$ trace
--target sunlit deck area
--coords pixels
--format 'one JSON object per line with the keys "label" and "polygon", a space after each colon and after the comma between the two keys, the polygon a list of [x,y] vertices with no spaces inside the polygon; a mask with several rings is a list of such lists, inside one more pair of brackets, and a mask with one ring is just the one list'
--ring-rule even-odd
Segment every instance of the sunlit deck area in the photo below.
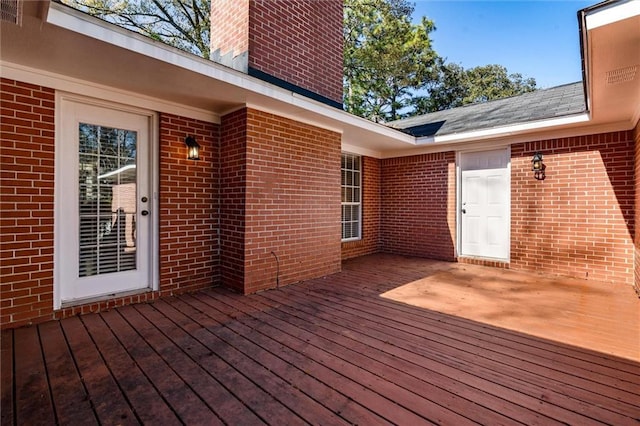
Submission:
{"label": "sunlit deck area", "polygon": [[389,255],[372,255],[345,262],[339,274],[245,297],[221,288],[10,331],[2,333],[2,424],[229,424],[234,425],[357,424],[435,424],[597,424],[636,425],[640,423],[640,301],[630,286],[569,279],[559,279],[490,268]]}

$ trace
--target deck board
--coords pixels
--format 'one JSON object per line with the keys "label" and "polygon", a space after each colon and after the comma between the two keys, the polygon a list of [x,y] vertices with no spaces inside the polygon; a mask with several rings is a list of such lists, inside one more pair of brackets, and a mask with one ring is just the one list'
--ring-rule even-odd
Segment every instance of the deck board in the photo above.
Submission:
{"label": "deck board", "polygon": [[[385,357],[382,351],[375,351],[375,347],[357,346],[358,341],[316,326],[320,324],[316,321],[312,327],[303,320],[290,315],[280,315],[276,312],[270,310],[270,314],[288,324],[296,326],[295,334],[310,341],[315,335],[323,339],[315,344],[327,351],[332,355],[344,361],[363,368],[368,374],[372,374],[390,382],[426,400],[423,404],[430,415],[435,415],[439,412],[444,415],[436,418],[438,422],[455,422],[459,424],[467,421],[451,414],[450,408],[460,412],[474,412],[473,420],[493,424],[504,424],[508,421],[506,417],[469,400],[456,396],[461,393],[460,389],[449,390],[434,385],[437,380],[433,375],[429,375],[429,381],[422,380],[419,374],[414,373],[416,366],[408,363],[402,363],[391,357]],[[493,401],[493,409],[498,408],[502,414],[505,407],[497,401]],[[434,402],[428,398],[436,399],[442,405],[434,408]],[[362,351],[351,350],[358,348]],[[385,359],[387,363],[380,361]]]}
{"label": "deck board", "polygon": [[[319,335],[308,334],[301,328],[293,326],[280,328],[285,333],[288,329],[290,335],[307,342],[306,352],[314,352],[313,358],[327,359],[327,365],[330,366],[338,362],[344,363],[341,369],[342,374],[358,377],[358,382],[372,383],[371,388],[388,397],[393,393],[395,402],[406,407],[408,405],[413,407],[417,413],[429,418],[426,413],[442,422],[457,422],[457,424],[467,424],[468,420],[460,415],[434,403],[415,392],[408,392],[391,380],[382,380],[381,374],[373,374],[367,369],[366,361],[358,358],[356,353],[345,354],[338,346],[332,346],[326,342],[318,344],[312,343],[312,339],[318,338]],[[407,403],[403,405],[403,399],[408,399]]]}
{"label": "deck board", "polygon": [[39,338],[39,328],[29,327],[15,330],[14,352],[15,371],[15,420],[17,424],[40,425],[46,425],[55,424],[56,416],[47,379],[47,374]]}
{"label": "deck board", "polygon": [[[465,373],[459,368],[451,367],[447,370],[447,362],[440,362],[434,363],[433,370],[441,372],[448,373],[451,380],[464,382],[474,386],[476,393],[491,393],[494,397],[505,399],[512,394],[509,380],[487,380],[483,375],[495,373],[492,370],[487,368],[476,375]],[[512,401],[517,403],[522,406],[519,411],[521,414],[527,412],[521,408],[524,407],[530,410],[539,410],[546,413],[553,412],[554,416],[559,418],[563,421],[571,422],[572,417],[571,413],[565,411],[553,405],[550,405],[545,402],[541,403],[536,397],[527,397],[527,389],[522,389],[523,392],[512,398]],[[393,344],[393,346],[402,347],[406,342],[410,342],[407,346],[410,351],[412,343],[417,346],[422,342],[412,341],[412,336],[403,335],[397,338],[399,330],[387,330],[387,333],[379,337],[382,342],[388,342]],[[461,352],[455,352],[448,356],[451,360],[450,363],[455,366],[459,366]],[[423,351],[421,359],[423,363],[431,357],[437,358],[435,353],[431,354]],[[358,321],[358,318],[345,318],[346,322],[353,321]],[[528,420],[524,419],[526,423],[530,423],[531,419]],[[450,352],[451,348],[442,349]],[[470,365],[475,367],[475,363]],[[574,417],[573,422],[577,421]]]}
{"label": "deck board", "polygon": [[62,424],[82,424],[86,425],[99,424],[91,405],[86,391],[77,370],[61,328],[59,322],[50,322],[40,326],[40,332],[42,347],[47,368],[48,378],[51,388],[51,393],[58,421]]}
{"label": "deck board", "polygon": [[[615,396],[617,389],[630,392],[640,396],[639,376],[634,372],[638,369],[624,362],[625,371],[619,371],[619,365],[609,366],[602,363],[602,357],[589,363],[574,356],[556,357],[547,350],[537,348],[535,339],[530,339],[528,344],[521,344],[508,340],[501,342],[494,339],[488,341],[484,338],[490,334],[485,331],[470,332],[468,324],[462,327],[445,324],[437,318],[431,324],[423,322],[424,318],[414,316],[407,320],[399,316],[397,308],[386,309],[377,304],[366,306],[363,301],[349,301],[338,298],[329,298],[324,301],[307,292],[304,297],[315,300],[317,306],[324,304],[335,314],[341,315],[347,323],[355,319],[348,313],[359,312],[375,312],[378,319],[371,321],[371,329],[384,333],[395,334],[385,326],[392,318],[399,333],[404,333],[406,338],[417,336],[420,341],[437,339],[434,344],[446,343],[451,346],[464,345],[471,352],[479,345],[492,351],[492,358],[521,369],[524,364],[536,374],[544,374],[548,365],[554,365],[554,379],[560,375],[567,378],[566,383],[579,385],[580,380],[575,380],[573,376],[589,379],[583,384],[590,388],[596,387],[606,394]],[[342,304],[340,309],[331,308],[336,303]],[[459,336],[458,340],[451,339],[450,335]],[[492,336],[497,337],[498,331],[494,329]],[[620,394],[626,396],[626,392]]]}
{"label": "deck board", "polygon": [[13,372],[14,364],[13,353],[13,332],[9,330],[3,330],[0,339],[0,376],[2,379],[0,382],[0,424],[5,425],[10,425],[14,423],[14,404],[15,400],[13,390],[14,377]]}
{"label": "deck board", "polygon": [[293,424],[300,424],[304,423],[298,415],[279,403],[275,397],[253,382],[239,370],[235,368],[233,361],[229,363],[231,349],[211,331],[217,327],[215,323],[208,321],[205,315],[197,311],[179,299],[174,299],[167,303],[161,303],[157,304],[158,309],[166,315],[171,315],[176,324],[187,332],[192,343],[201,345],[207,351],[201,360],[202,364],[223,383],[226,388],[232,392],[242,401],[252,407],[254,412],[265,422],[276,424],[286,422]]}
{"label": "deck board", "polygon": [[79,317],[73,317],[60,322],[63,331],[67,339],[69,350],[73,355],[77,368],[87,392],[93,409],[100,424],[111,424],[134,425],[140,424],[128,403],[121,389],[106,365],[98,349],[95,345]]}
{"label": "deck board", "polygon": [[[477,357],[470,357],[468,350],[478,347],[487,347],[482,341],[475,341],[475,345],[462,352],[457,352],[453,361],[437,363],[433,368],[441,371],[446,369],[445,365],[450,364],[449,374],[454,378],[476,386],[478,390],[490,391],[495,390],[498,395],[505,396],[505,390],[493,387],[496,383],[508,388],[517,390],[523,394],[529,394],[535,398],[528,400],[529,407],[539,408],[541,412],[549,412],[549,408],[544,406],[538,407],[536,390],[541,386],[551,387],[554,383],[549,380],[543,381],[538,379],[539,370],[533,374],[529,374],[521,368],[506,369],[511,371],[511,378],[503,374],[505,369],[505,364],[488,359],[484,363]],[[383,334],[377,336],[380,342],[393,342],[392,348],[413,347],[417,348],[424,343],[424,337],[413,334],[404,330],[388,328],[384,325],[380,325]],[[566,398],[562,393],[566,387],[566,383],[555,387],[556,394],[551,394],[546,398],[555,397],[554,404],[576,408],[576,404],[582,413],[592,413],[600,417],[624,422],[624,418],[600,409],[582,401],[575,401]],[[415,362],[423,363],[431,357],[438,356],[421,350]],[[317,300],[309,300],[314,306],[314,318],[325,318],[325,314],[320,312],[317,307],[321,305]],[[355,316],[342,315],[343,324],[350,324],[357,323],[359,319]],[[599,403],[606,402],[610,404],[614,402],[607,398],[598,399],[596,395],[588,395],[590,401]],[[623,412],[630,414],[638,409],[630,405],[618,404]],[[448,348],[434,341],[435,353],[446,353]],[[466,342],[454,342],[449,344],[449,348],[465,349]],[[519,385],[524,374],[527,378],[528,388]],[[307,292],[304,299],[300,299],[301,305],[311,298]],[[462,376],[463,371],[469,372],[476,376]],[[394,352],[394,356],[403,357],[408,355]],[[438,340],[447,340],[447,336],[441,335]],[[494,382],[486,383],[485,378],[491,378]],[[509,356],[514,357],[519,355],[513,351]],[[267,296],[276,298],[274,291]],[[336,321],[333,326],[341,326],[340,322]],[[606,390],[615,392],[616,388],[610,388]],[[429,332],[437,335],[437,329]],[[547,374],[551,377],[555,377],[556,373]],[[402,321],[396,314],[396,321]],[[526,367],[531,364],[525,364],[518,367]],[[378,309],[369,311],[380,313]],[[369,328],[377,328],[369,323]],[[285,298],[290,299],[290,295],[286,294]],[[296,306],[299,311],[303,306]],[[569,421],[569,415],[565,421]]]}
{"label": "deck board", "polygon": [[181,423],[179,419],[137,364],[132,356],[125,349],[104,320],[103,314],[82,316],[81,319],[96,345],[107,366],[134,412],[142,423],[172,425]]}
{"label": "deck board", "polygon": [[[135,307],[139,314],[147,321],[155,325],[158,330],[153,330],[146,327],[142,329],[146,339],[165,360],[170,363],[183,378],[190,383],[192,387],[205,402],[215,416],[228,424],[235,421],[241,424],[258,424],[262,421],[244,404],[230,392],[199,362],[201,358],[210,356],[209,350],[193,341],[166,316],[150,305],[140,305]],[[137,324],[138,320],[131,314],[132,324]]]}
{"label": "deck board", "polygon": [[139,335],[145,332],[145,327],[150,327],[149,323],[143,324],[137,323],[138,327],[134,329],[128,321],[129,317],[137,315],[135,309],[131,306],[115,311],[106,312],[102,315],[103,319],[121,343],[124,349],[161,395],[163,399],[169,407],[173,407],[176,416],[182,421],[188,424],[223,424],[211,415],[211,411],[192,389],[189,384],[174,371],[172,363],[164,359]]}
{"label": "deck board", "polygon": [[[521,294],[537,293],[554,280],[537,277],[528,289],[520,276],[485,268],[388,255],[374,255],[345,262],[342,273],[248,296],[244,296],[219,288],[3,332],[1,346],[1,425],[46,424],[206,424],[279,425],[476,424],[499,425],[523,424],[636,425],[640,424],[640,353],[634,356],[640,312],[640,300],[621,298],[626,289],[601,283],[561,282],[551,289],[553,302],[534,296],[521,318],[509,310],[512,305],[511,287]],[[482,294],[483,305],[475,313],[458,311],[466,299]],[[500,314],[501,296],[509,300],[504,315]],[[451,295],[443,296],[437,278]],[[554,322],[546,335],[544,329],[549,321]],[[578,294],[583,305],[572,303]],[[488,314],[498,313],[496,322]],[[612,303],[621,309],[612,312]]]}

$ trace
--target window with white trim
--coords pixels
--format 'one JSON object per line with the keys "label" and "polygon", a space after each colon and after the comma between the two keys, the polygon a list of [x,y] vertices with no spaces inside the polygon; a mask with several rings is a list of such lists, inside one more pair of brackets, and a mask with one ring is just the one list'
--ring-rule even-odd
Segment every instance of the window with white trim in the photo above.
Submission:
{"label": "window with white trim", "polygon": [[361,181],[361,157],[357,155],[343,153],[341,161],[341,179],[342,201],[342,241],[351,241],[361,239],[362,220],[361,209],[361,196],[362,192]]}

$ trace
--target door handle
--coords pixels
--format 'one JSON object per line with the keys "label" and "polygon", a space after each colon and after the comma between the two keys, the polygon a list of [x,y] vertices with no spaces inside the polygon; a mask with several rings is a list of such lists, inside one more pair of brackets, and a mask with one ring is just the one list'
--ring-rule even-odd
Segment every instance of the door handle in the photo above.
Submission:
{"label": "door handle", "polygon": [[463,214],[466,214],[466,209],[462,208],[464,209],[461,210]]}
{"label": "door handle", "polygon": [[149,213],[149,211],[147,210],[142,210],[141,212],[142,216],[147,216]]}

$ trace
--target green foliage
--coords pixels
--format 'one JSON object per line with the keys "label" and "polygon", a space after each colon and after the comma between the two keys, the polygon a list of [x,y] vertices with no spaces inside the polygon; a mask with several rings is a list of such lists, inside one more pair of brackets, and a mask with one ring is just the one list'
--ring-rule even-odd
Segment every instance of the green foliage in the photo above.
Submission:
{"label": "green foliage", "polygon": [[118,25],[135,31],[157,40],[208,59],[210,54],[209,38],[210,34],[210,0],[61,0],[66,4]]}
{"label": "green foliage", "polygon": [[435,76],[435,61],[437,56],[432,47],[429,35],[435,28],[433,22],[425,18],[418,24],[412,24],[410,18],[413,11],[413,5],[405,0],[345,0],[344,19],[344,101],[346,110],[360,116],[379,122],[391,121],[402,117],[402,111],[412,104],[413,93],[422,87]]}
{"label": "green foliage", "polygon": [[427,96],[415,97],[413,104],[414,108],[413,115],[417,115],[462,106],[468,104],[489,101],[522,94],[536,90],[536,81],[532,78],[525,79],[520,73],[509,74],[506,68],[500,65],[492,65],[480,66],[466,70],[458,64],[444,64],[441,59],[439,69],[438,78],[430,85]]}
{"label": "green foliage", "polygon": [[509,74],[505,67],[498,65],[480,66],[466,70],[459,65],[446,62],[433,50],[429,34],[436,29],[434,23],[423,16],[419,25],[410,23],[414,5],[406,0],[344,0],[344,104],[347,111],[377,122],[385,122],[405,117],[522,94],[536,89],[536,80],[517,73]]}

